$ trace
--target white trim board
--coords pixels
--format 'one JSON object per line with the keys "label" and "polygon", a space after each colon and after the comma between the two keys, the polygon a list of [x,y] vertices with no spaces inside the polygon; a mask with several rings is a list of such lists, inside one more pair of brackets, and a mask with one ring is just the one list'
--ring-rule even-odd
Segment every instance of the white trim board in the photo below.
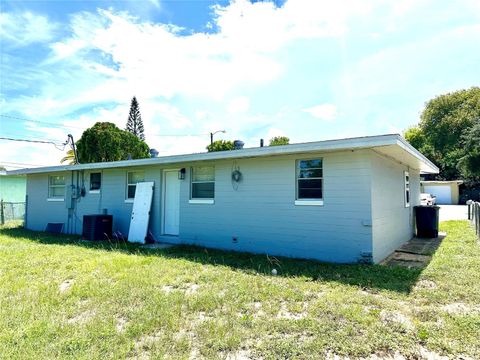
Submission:
{"label": "white trim board", "polygon": [[167,156],[155,158],[98,163],[44,167],[8,171],[6,175],[12,175],[42,173],[60,172],[90,169],[98,169],[117,168],[139,166],[160,165],[189,163],[199,161],[210,161],[224,159],[248,158],[283,155],[298,154],[305,154],[315,152],[327,152],[376,148],[383,153],[396,158],[401,154],[404,159],[419,164],[418,169],[426,173],[438,173],[439,169],[433,163],[417,150],[398,134],[382,135],[302,143],[271,147],[271,146],[242,149],[238,150],[203,153]]}

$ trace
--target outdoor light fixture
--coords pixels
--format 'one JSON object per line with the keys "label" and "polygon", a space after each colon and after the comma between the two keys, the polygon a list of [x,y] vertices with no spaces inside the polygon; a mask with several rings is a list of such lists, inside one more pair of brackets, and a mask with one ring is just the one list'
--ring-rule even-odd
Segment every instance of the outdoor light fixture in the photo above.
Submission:
{"label": "outdoor light fixture", "polygon": [[213,136],[218,133],[226,133],[226,131],[224,130],[217,130],[219,131],[211,132],[210,133],[210,139],[212,145],[213,143]]}
{"label": "outdoor light fixture", "polygon": [[186,169],[185,168],[181,168],[178,172],[178,179],[180,180],[184,180],[185,178],[186,173]]}

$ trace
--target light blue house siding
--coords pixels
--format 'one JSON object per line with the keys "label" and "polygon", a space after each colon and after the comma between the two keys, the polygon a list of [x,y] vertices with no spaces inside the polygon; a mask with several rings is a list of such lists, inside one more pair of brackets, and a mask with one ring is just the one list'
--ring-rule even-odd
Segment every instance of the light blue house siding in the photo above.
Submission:
{"label": "light blue house siding", "polygon": [[[101,213],[105,208],[114,218],[114,230],[128,235],[132,204],[126,201],[126,187],[127,171],[145,170],[145,181],[155,182],[150,223],[150,229],[156,238],[174,243],[193,244],[210,247],[305,258],[336,262],[357,262],[363,254],[372,252],[371,201],[371,150],[359,150],[351,152],[311,153],[305,156],[293,155],[202,162],[203,165],[215,165],[215,204],[190,204],[190,171],[186,171],[186,180],[181,180],[179,237],[162,237],[162,169],[190,168],[192,164],[185,163],[109,169],[102,170],[102,188],[100,193],[88,193],[89,170],[83,170],[84,184],[87,190],[85,197],[80,198],[74,210],[67,209],[64,201],[48,201],[48,174],[29,174],[27,183],[28,205],[26,227],[33,230],[44,230],[48,222],[63,222],[67,232],[81,233],[83,215]],[[296,187],[295,169],[297,159],[323,158],[324,206],[309,206],[295,205]],[[232,186],[231,175],[233,165],[240,168],[243,178],[237,187]],[[72,172],[54,173],[65,175],[67,185],[71,184]],[[73,172],[73,183],[77,185],[77,172]],[[79,185],[82,185],[82,171],[79,171]],[[231,241],[235,237],[237,242]]]}
{"label": "light blue house siding", "polygon": [[[180,237],[177,242],[203,245],[209,247],[250,251],[295,257],[304,257],[335,262],[357,262],[363,252],[371,252],[372,227],[362,225],[371,218],[370,193],[370,163],[367,151],[322,154],[309,154],[305,156],[288,156],[253,159],[237,160],[236,164],[240,169],[245,178],[236,191],[233,187],[230,179],[232,168],[232,161],[220,161],[215,163],[216,173],[215,205],[188,204],[189,194],[188,179],[182,187],[180,219]],[[295,166],[297,159],[323,158],[324,190],[324,206],[303,206],[295,205]],[[232,241],[233,237],[237,238],[237,244]]]}
{"label": "light blue house siding", "polygon": [[5,202],[17,203],[21,203],[25,202],[26,188],[26,176],[20,175],[6,175],[0,174],[0,200],[3,200]]}
{"label": "light blue house siding", "polygon": [[[373,152],[371,156],[372,173],[372,228],[373,232],[372,236],[374,261],[378,262],[386,257],[408,239],[412,238],[414,231],[414,206],[420,205],[420,172],[403,164]],[[404,173],[408,171],[410,184],[410,206],[405,206],[404,181]]]}

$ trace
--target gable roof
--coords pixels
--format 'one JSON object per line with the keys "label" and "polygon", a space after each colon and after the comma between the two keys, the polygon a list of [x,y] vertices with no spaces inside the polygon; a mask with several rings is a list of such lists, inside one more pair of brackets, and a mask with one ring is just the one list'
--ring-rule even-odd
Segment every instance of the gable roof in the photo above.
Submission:
{"label": "gable roof", "polygon": [[238,150],[177,155],[143,159],[71,165],[54,166],[23,169],[8,171],[8,174],[30,174],[80,170],[102,169],[154,165],[160,165],[229,159],[251,158],[295,154],[303,154],[317,152],[330,152],[346,150],[373,149],[378,153],[425,173],[438,173],[439,169],[428,159],[398,134],[389,134],[385,135],[371,136],[302,143],[279,146],[273,146],[250,148]]}

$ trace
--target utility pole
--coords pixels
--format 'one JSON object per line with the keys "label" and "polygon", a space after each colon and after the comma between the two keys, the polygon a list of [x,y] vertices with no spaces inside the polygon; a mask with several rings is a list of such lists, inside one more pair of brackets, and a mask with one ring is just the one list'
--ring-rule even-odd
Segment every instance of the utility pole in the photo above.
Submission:
{"label": "utility pole", "polygon": [[75,164],[79,164],[77,153],[74,140],[72,135],[70,134],[68,134],[68,139],[70,140],[72,149],[74,153],[74,162]]}

